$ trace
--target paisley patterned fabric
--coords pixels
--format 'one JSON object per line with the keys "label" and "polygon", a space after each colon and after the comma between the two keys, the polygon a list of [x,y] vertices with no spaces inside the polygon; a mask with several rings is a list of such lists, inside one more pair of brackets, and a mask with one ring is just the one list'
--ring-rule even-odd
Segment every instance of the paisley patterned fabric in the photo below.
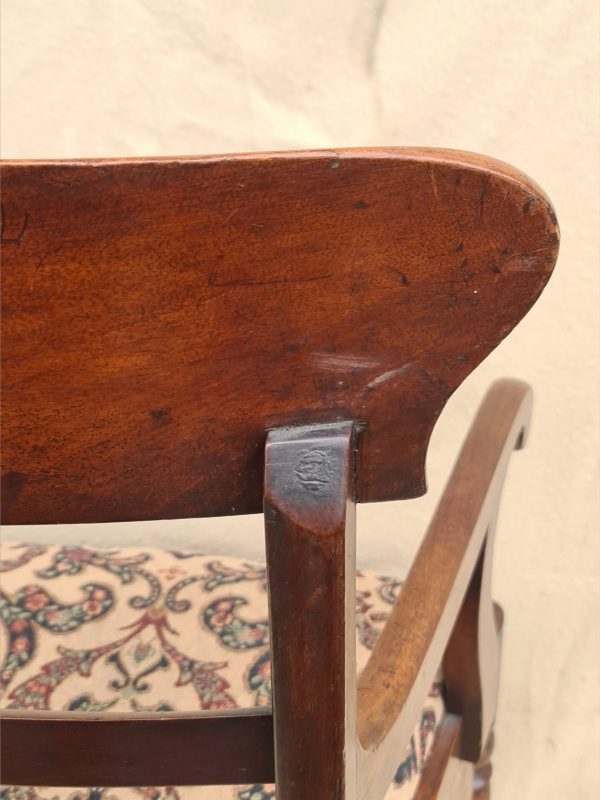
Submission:
{"label": "paisley patterned fabric", "polygon": [[[0,678],[3,707],[84,711],[155,711],[229,708],[270,705],[271,694],[266,572],[262,565],[232,558],[152,549],[95,550],[84,547],[5,543],[0,550],[2,576]],[[269,785],[225,787],[164,787],[59,789],[38,787],[2,787],[0,800],[255,800],[275,800],[275,786]],[[401,586],[398,580],[360,571],[357,575],[357,669],[363,667]],[[406,752],[399,752],[397,773],[386,797],[390,800],[409,800],[413,795],[443,709],[439,681],[432,688]]]}

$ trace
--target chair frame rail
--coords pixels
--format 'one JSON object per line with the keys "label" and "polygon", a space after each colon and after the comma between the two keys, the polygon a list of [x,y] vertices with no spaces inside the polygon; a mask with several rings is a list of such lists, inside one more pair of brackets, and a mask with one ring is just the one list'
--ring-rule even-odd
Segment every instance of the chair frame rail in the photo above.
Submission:
{"label": "chair frame rail", "polygon": [[444,662],[446,713],[416,799],[441,798],[447,772],[457,759],[474,764],[483,760],[494,722],[499,664],[499,617],[490,595],[492,548],[502,488],[511,451],[523,445],[531,411],[531,391],[523,382],[505,379],[492,385],[474,421],[402,591],[359,681],[355,675],[354,630],[355,514],[354,483],[357,428],[352,421],[273,430],[266,444],[264,506],[270,598],[274,708],[212,713],[143,715],[64,713],[15,709],[1,711],[1,780],[8,784],[58,786],[105,785],[112,786],[221,784],[277,782],[279,800],[304,800],[309,780],[312,800],[380,800],[391,782],[398,756],[411,734],[419,710],[440,663]]}

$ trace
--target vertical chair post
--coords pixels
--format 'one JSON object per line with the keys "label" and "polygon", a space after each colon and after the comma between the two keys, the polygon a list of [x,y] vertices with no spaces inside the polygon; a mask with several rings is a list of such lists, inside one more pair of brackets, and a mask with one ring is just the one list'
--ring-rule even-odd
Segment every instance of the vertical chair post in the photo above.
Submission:
{"label": "vertical chair post", "polygon": [[[449,712],[460,716],[462,720],[459,754],[461,758],[476,764],[474,797],[483,800],[489,796],[489,783],[491,776],[490,758],[493,747],[493,732],[498,696],[503,620],[503,610],[493,602],[491,590],[493,551],[503,482],[508,464],[504,463],[490,497],[486,531],[475,568],[471,576],[468,587],[445,652],[443,663],[446,707]],[[516,433],[508,436],[507,441],[517,450],[524,447],[531,410],[532,395],[527,386],[516,382],[506,383],[506,400],[513,394],[520,399],[520,413],[513,423]],[[486,454],[481,450],[479,459],[482,464]],[[481,414],[489,413],[484,402]],[[496,389],[500,391],[503,384],[499,382]],[[498,413],[503,409],[499,402]]]}
{"label": "vertical chair post", "polygon": [[445,699],[448,711],[460,715],[462,719],[460,757],[477,764],[480,760],[495,718],[498,690],[500,659],[500,644],[491,592],[492,554],[494,525],[489,528],[444,656]]}
{"label": "vertical chair post", "polygon": [[269,434],[266,446],[264,504],[272,641],[271,645],[277,800],[356,800],[355,520],[355,506],[353,494],[353,423],[346,423],[274,430]]}

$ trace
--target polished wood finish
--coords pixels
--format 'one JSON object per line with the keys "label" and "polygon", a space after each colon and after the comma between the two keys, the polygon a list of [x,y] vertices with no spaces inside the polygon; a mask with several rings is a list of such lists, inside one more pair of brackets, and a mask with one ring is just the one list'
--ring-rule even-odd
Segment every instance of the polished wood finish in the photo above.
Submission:
{"label": "polished wood finish", "polygon": [[[465,769],[464,764],[457,768],[461,771],[456,776],[458,754],[460,747],[460,740],[461,718],[455,715],[447,714],[442,720],[436,732],[436,737],[433,744],[415,794],[412,800],[443,800],[444,796],[450,797],[454,800],[471,800],[471,785],[465,785],[465,776],[461,773]],[[461,797],[460,789],[465,790]],[[467,767],[467,777],[470,778],[469,772]]]}
{"label": "polished wood finish", "polygon": [[272,669],[277,800],[356,800],[356,687],[355,616],[356,612],[355,505],[353,500],[354,452],[354,429],[351,422],[305,428],[274,431],[267,438],[265,472],[265,521],[272,641]]}
{"label": "polished wood finish", "polygon": [[[480,559],[487,533],[495,523],[504,478],[512,450],[523,445],[531,409],[531,392],[525,383],[514,380],[503,380],[495,383],[488,393],[470,430],[428,530],[388,621],[359,680],[358,689],[358,717],[360,800],[382,796],[392,777],[399,749],[409,738],[417,715],[449,642],[457,646],[444,663],[452,672],[448,711],[464,711],[463,725],[464,757],[477,762],[493,719],[497,680],[497,647],[490,654],[478,646],[491,639],[490,632],[476,628],[488,625],[487,597],[483,597],[482,611],[469,618],[473,629],[460,643],[452,637],[457,619],[464,619],[461,610],[469,589],[482,584],[472,579]],[[469,658],[469,682],[464,686],[453,667]],[[497,629],[491,617],[494,638]]]}
{"label": "polished wood finish", "polygon": [[24,710],[2,710],[0,745],[1,782],[5,784],[45,786],[84,786],[211,785],[273,782],[274,776],[273,745],[273,719],[270,709],[238,709],[217,714],[199,713],[162,713],[148,714],[31,712]]}
{"label": "polished wood finish", "polygon": [[357,685],[354,646],[355,502],[412,497],[425,491],[424,460],[431,428],[450,394],[526,313],[550,276],[559,244],[555,216],[544,194],[523,175],[495,161],[458,152],[393,149],[162,160],[14,163],[2,167],[3,522],[89,522],[259,512],[264,507],[270,595],[274,708],[213,715],[67,715],[3,711],[2,781],[51,786],[277,782],[279,800],[382,800],[441,660],[445,668],[447,711],[418,800],[442,800],[475,772],[478,797],[489,791],[489,752],[497,692],[499,619],[489,596],[492,544],[501,489],[511,450],[523,444],[532,395],[519,380],[495,383],[478,414],[399,598]]}
{"label": "polished wood finish", "polygon": [[395,148],[152,160],[5,163],[2,168],[3,521],[7,523],[92,522],[261,512],[263,451],[269,428],[353,419],[364,424],[357,457],[357,501],[411,498],[425,491],[424,460],[431,429],[450,394],[527,312],[548,280],[557,254],[558,236],[555,215],[542,191],[521,173],[492,159],[451,151]]}

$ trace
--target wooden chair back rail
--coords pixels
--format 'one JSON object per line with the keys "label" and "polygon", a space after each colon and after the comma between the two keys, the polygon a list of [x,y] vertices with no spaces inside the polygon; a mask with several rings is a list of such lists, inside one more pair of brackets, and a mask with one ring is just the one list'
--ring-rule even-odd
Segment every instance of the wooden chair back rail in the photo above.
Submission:
{"label": "wooden chair back rail", "polygon": [[[15,785],[102,785],[110,782],[112,786],[142,785],[145,779],[156,785],[226,785],[238,783],[272,783],[274,779],[272,716],[268,710],[250,714],[235,713],[235,721],[249,720],[238,727],[239,735],[232,731],[232,713],[209,717],[194,715],[172,715],[172,720],[165,716],[136,714],[111,715],[114,719],[83,713],[36,712],[4,711],[2,715],[4,743],[2,751],[3,782]],[[441,722],[415,800],[441,800],[444,780],[451,758],[458,757],[460,745],[460,718],[449,713]],[[154,757],[148,764],[139,756],[148,752]],[[210,758],[198,760],[197,755],[200,748]],[[227,720],[227,733],[219,730],[219,723]],[[28,747],[15,747],[17,742],[28,742]],[[96,748],[96,759],[91,756],[91,747]],[[208,724],[199,727],[200,719]]]}
{"label": "wooden chair back rail", "polygon": [[[271,710],[164,717],[106,714],[92,715],[2,711],[4,735],[2,739],[3,780],[19,784],[54,785],[140,785],[141,768],[155,785],[273,781],[279,763],[282,798],[293,785],[292,778],[314,758],[322,774],[345,785],[343,800],[379,800],[392,779],[398,756],[410,736],[421,705],[445,652],[451,705],[461,723],[460,757],[477,762],[491,726],[496,691],[497,650],[485,643],[485,627],[491,624],[494,638],[496,631],[484,557],[490,550],[503,480],[512,448],[523,444],[531,408],[531,392],[521,381],[505,380],[496,382],[485,399],[466,440],[411,571],[374,650],[359,679],[356,707],[353,642],[355,605],[348,578],[354,575],[354,521],[351,480],[354,427],[351,422],[272,432],[267,449],[265,504],[273,641],[273,669],[275,725]],[[479,595],[476,618],[466,615],[470,635],[454,642],[472,590]],[[311,649],[311,659],[298,659],[284,631],[293,621],[298,645]],[[306,706],[328,711],[317,715],[329,722],[322,732],[315,729],[315,719]],[[296,737],[276,737],[278,724],[296,726]],[[315,566],[309,575],[301,570],[309,550]],[[471,677],[466,690],[454,676],[463,670]],[[323,674],[338,675],[333,688],[323,680]],[[197,752],[212,752],[215,758],[196,760]],[[138,757],[147,752],[164,754],[152,760]],[[171,749],[163,746],[170,736],[179,744]],[[322,798],[337,797],[338,787]]]}
{"label": "wooden chair back rail", "polygon": [[0,715],[1,730],[0,745],[1,782],[9,785],[64,786],[220,785],[274,782],[273,741],[273,721],[270,709],[238,710],[212,714],[207,713],[129,714],[3,710]]}
{"label": "wooden chair back rail", "polygon": [[269,429],[352,419],[364,424],[357,459],[357,502],[412,498],[425,492],[424,462],[430,433],[448,397],[529,310],[551,274],[558,247],[557,221],[547,198],[532,181],[506,164],[471,154],[438,150],[394,148],[156,160],[5,163],[2,167],[3,522],[10,525],[180,518],[262,511],[263,453]]}

